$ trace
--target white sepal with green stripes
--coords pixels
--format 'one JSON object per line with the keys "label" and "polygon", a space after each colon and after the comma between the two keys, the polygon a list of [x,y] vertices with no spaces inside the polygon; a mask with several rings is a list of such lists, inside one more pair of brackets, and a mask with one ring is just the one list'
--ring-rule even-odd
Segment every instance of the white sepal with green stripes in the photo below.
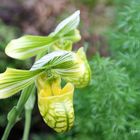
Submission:
{"label": "white sepal with green stripes", "polygon": [[55,42],[57,39],[54,37],[46,37],[38,36],[26,35],[17,39],[12,40],[6,47],[5,51],[7,55],[13,58],[19,59],[22,60],[29,58],[36,55],[40,52],[45,50],[48,49],[48,46]]}
{"label": "white sepal with green stripes", "polygon": [[52,33],[55,35],[63,36],[64,35],[75,29],[76,29],[79,24],[80,20],[80,11],[79,10],[77,11],[67,18],[60,23],[58,25],[55,29],[56,30]]}
{"label": "white sepal with green stripes", "polygon": [[24,70],[20,70],[9,68],[7,68],[7,69],[4,73],[0,74],[0,99],[3,99],[11,96],[15,94],[26,87],[32,84],[34,81],[37,75],[41,73],[41,70],[34,71]]}
{"label": "white sepal with green stripes", "polygon": [[31,70],[46,69],[62,69],[71,67],[77,63],[75,62],[77,62],[75,53],[74,53],[70,51],[58,50],[59,51],[55,51],[44,56],[35,62],[32,67]]}

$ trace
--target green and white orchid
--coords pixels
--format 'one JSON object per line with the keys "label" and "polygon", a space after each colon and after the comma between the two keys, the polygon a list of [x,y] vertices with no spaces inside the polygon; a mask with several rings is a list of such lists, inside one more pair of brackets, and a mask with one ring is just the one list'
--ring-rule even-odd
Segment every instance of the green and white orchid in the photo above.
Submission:
{"label": "green and white orchid", "polygon": [[[67,131],[72,127],[74,120],[73,97],[74,87],[81,88],[86,86],[89,84],[91,76],[90,68],[83,48],[81,48],[76,52],[71,51],[73,43],[79,41],[81,37],[77,29],[80,19],[79,14],[81,13],[77,10],[75,13],[60,23],[52,33],[46,37],[38,36],[27,35],[17,39],[11,41],[7,46],[5,50],[6,54],[11,57],[17,59],[23,60],[31,57],[36,55],[36,60],[32,66],[30,70],[23,70],[8,68],[4,73],[0,74],[0,99],[7,98],[23,90],[17,106],[12,109],[8,116],[8,120],[11,127],[6,128],[10,130],[18,118],[24,105],[27,110],[29,105],[32,110],[34,102],[35,85],[38,90],[38,104],[40,112],[43,117],[45,122],[53,129],[58,132],[63,132]],[[62,79],[68,82],[65,87],[61,90],[61,81]],[[2,140],[6,140],[9,131],[5,131],[4,135]]]}

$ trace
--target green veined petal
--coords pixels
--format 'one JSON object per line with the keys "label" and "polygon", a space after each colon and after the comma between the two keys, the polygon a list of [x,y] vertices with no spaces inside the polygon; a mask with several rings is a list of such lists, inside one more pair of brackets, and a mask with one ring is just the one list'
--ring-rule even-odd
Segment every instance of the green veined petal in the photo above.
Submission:
{"label": "green veined petal", "polygon": [[77,28],[78,25],[80,21],[80,17],[79,14],[80,16],[80,11],[79,10],[77,11],[73,14],[64,20],[58,25],[53,33],[54,35],[63,36],[65,34],[66,34],[71,31]]}
{"label": "green veined petal", "polygon": [[[46,99],[45,97],[44,102],[46,101],[46,105],[48,105],[48,108],[46,108],[47,113],[43,115],[43,118],[44,120],[48,125],[49,126],[57,132],[60,133],[60,132],[64,132],[69,131],[72,127],[74,123],[74,114],[73,103],[72,98],[73,94],[69,93],[68,94],[62,95],[59,97],[55,96],[51,98]],[[38,106],[42,107],[41,105]]]}
{"label": "green veined petal", "polygon": [[89,65],[84,51],[83,48],[80,48],[77,53],[72,52],[68,51],[63,51],[61,50],[55,51],[42,57],[42,58],[35,62],[36,63],[32,66],[31,70],[44,69],[51,69],[52,75],[53,73],[59,75],[68,82],[69,82],[73,83],[76,87],[81,88],[86,86],[89,84],[91,77],[91,73]]}
{"label": "green veined petal", "polygon": [[[64,132],[70,130],[73,125],[74,121],[74,117],[73,100],[73,96],[74,88],[73,84],[69,83],[67,83],[63,89],[61,89],[60,82],[61,82],[58,78],[58,80],[51,81],[51,83],[44,81],[44,79],[39,78],[38,98],[38,104],[40,112],[43,117],[44,121],[52,128],[57,132]],[[54,93],[51,93],[52,92]]]}
{"label": "green veined petal", "polygon": [[31,70],[44,69],[48,69],[50,68],[55,69],[59,68],[62,69],[72,67],[75,63],[76,58],[74,53],[69,51],[59,50],[57,51],[55,51],[44,56],[34,63],[31,69]]}
{"label": "green veined petal", "polygon": [[58,38],[47,36],[49,37],[35,36],[30,35],[26,35],[17,39],[12,40],[6,47],[5,51],[7,55],[13,58],[19,59],[22,60],[29,58],[36,55],[37,54],[41,51],[48,48],[48,46],[55,42],[57,39]]}
{"label": "green veined petal", "polygon": [[41,70],[34,71],[24,70],[20,70],[9,68],[4,72],[5,73],[0,74],[0,99],[6,98],[11,96],[15,94],[24,88],[28,86],[33,83],[36,77],[40,72],[41,74]]}

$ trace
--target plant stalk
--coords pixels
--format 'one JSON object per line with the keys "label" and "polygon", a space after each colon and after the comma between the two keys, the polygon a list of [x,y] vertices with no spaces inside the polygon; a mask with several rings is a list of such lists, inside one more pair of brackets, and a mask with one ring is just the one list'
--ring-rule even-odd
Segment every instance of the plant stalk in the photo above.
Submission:
{"label": "plant stalk", "polygon": [[33,92],[35,88],[34,84],[31,85],[23,90],[21,94],[20,98],[16,106],[15,105],[9,113],[8,114],[8,118],[7,116],[8,122],[8,123],[5,130],[1,140],[7,140],[8,137],[11,130],[16,123],[19,119],[19,115],[20,116],[22,111],[24,108],[24,106],[31,93]]}
{"label": "plant stalk", "polygon": [[31,118],[32,110],[31,109],[27,110],[26,108],[25,113],[25,125],[23,137],[23,140],[28,140],[30,128],[31,122]]}
{"label": "plant stalk", "polygon": [[24,128],[23,139],[21,140],[28,140],[30,128],[31,123],[31,119],[32,111],[34,107],[35,101],[35,93],[34,95],[35,89],[34,92],[31,93],[30,96],[27,101],[25,105],[25,124]]}
{"label": "plant stalk", "polygon": [[7,123],[9,124],[7,125],[3,135],[2,140],[7,140],[10,132],[14,124],[10,122],[11,123]]}

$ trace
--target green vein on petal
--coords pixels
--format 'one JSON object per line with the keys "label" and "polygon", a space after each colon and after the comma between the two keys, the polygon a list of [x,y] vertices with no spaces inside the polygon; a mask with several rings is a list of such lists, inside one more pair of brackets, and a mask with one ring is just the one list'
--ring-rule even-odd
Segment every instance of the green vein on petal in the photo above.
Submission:
{"label": "green vein on petal", "polygon": [[26,87],[32,84],[34,81],[37,75],[41,73],[43,71],[39,70],[33,71],[25,70],[21,70],[9,68],[7,68],[7,69],[4,73],[0,74],[0,99],[8,98],[9,97],[15,94]]}

